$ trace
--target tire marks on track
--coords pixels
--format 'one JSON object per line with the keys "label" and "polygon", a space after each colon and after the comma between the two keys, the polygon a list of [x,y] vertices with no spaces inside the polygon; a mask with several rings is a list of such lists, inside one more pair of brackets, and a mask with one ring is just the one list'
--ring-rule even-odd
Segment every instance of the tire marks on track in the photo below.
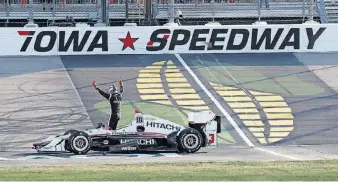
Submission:
{"label": "tire marks on track", "polygon": [[79,103],[79,101],[75,94],[76,91],[72,88],[66,74],[66,71],[49,70],[40,72],[30,73],[22,75],[16,75],[9,77],[1,77],[0,80],[4,83],[4,89],[0,89],[0,93],[2,93],[0,109],[0,151],[6,151],[22,149],[29,149],[32,144],[50,135],[61,134],[67,129],[74,128],[85,129],[85,127],[91,127],[88,117],[84,111],[84,109]]}

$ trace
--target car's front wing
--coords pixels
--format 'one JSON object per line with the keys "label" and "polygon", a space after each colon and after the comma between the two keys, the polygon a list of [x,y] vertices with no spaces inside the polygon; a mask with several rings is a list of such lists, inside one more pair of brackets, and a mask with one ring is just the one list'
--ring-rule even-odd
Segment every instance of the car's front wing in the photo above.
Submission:
{"label": "car's front wing", "polygon": [[62,136],[58,136],[49,141],[43,141],[39,143],[34,143],[33,145],[33,149],[38,150],[36,151],[40,153],[43,152],[66,152],[65,145],[65,138],[66,140],[69,136],[70,135],[66,135]]}

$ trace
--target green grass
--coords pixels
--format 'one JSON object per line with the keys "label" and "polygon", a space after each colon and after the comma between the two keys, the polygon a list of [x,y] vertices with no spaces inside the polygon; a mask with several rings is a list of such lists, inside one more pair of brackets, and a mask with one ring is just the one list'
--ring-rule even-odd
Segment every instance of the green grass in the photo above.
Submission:
{"label": "green grass", "polygon": [[317,86],[314,85],[301,80],[295,75],[287,75],[289,76],[284,76],[276,78],[277,82],[278,82],[288,90],[289,90],[289,92],[296,96],[314,95],[323,93],[325,90],[324,88]]}
{"label": "green grass", "polygon": [[[274,82],[273,78],[268,78],[264,75],[258,72],[247,67],[241,66],[224,65],[228,72],[240,83],[247,89],[266,92],[270,93],[274,93],[287,96],[290,95],[298,96],[313,95],[323,93],[324,89],[320,87],[304,81],[300,79],[295,75],[290,75],[286,76],[276,77]],[[208,66],[208,68],[222,85],[238,85],[228,74],[223,67],[214,65],[212,66]],[[207,80],[212,82],[216,82],[215,78],[211,74],[205,67],[201,67],[197,67],[199,71]],[[288,72],[284,73],[288,75]]]}
{"label": "green grass", "polygon": [[[239,66],[227,66],[226,68],[233,77],[247,89],[251,89],[253,90],[279,94],[288,95],[288,92],[287,92],[278,85],[271,80],[272,79],[267,79],[266,77],[259,73],[255,71]],[[238,85],[221,66],[210,66],[209,69],[220,83],[223,85],[233,85],[236,87],[240,87],[235,85]],[[216,80],[206,68],[199,68],[200,73],[209,81],[216,82]]]}
{"label": "green grass", "polygon": [[[120,122],[119,120],[118,127],[132,123],[135,113],[134,111],[137,107],[143,114],[147,114],[162,118],[176,123],[184,126],[188,126],[188,121],[187,117],[176,108],[169,106],[162,105],[153,103],[130,101],[123,101],[121,108],[121,112],[122,118]],[[227,144],[232,144],[236,143],[234,139],[224,128],[218,136],[218,143]],[[102,101],[94,105],[94,108],[108,115],[110,114],[110,107],[108,101]],[[189,111],[184,111],[185,113]]]}
{"label": "green grass", "polygon": [[222,181],[233,180],[241,181],[248,180],[252,181],[275,180],[294,181],[298,180],[309,181],[338,181],[338,160],[323,160],[321,161],[304,161],[256,162],[238,162],[216,163],[188,163],[140,164],[118,165],[114,164],[100,165],[93,165],[73,167],[69,166],[57,167],[28,167],[0,168],[0,179],[3,181],[22,181],[26,180],[55,181],[67,180],[72,181],[78,180],[85,181],[113,181],[165,181],[209,181],[224,180]]}

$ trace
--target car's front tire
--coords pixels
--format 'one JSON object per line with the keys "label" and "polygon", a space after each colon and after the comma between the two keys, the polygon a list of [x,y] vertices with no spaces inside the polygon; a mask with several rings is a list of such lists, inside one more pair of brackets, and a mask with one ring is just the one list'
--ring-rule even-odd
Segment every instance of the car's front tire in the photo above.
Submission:
{"label": "car's front tire", "polygon": [[79,131],[72,133],[68,140],[68,144],[70,147],[71,151],[75,154],[85,154],[91,149],[92,145],[92,140],[90,136],[86,133],[82,131]]}
{"label": "car's front tire", "polygon": [[191,128],[187,128],[183,130],[182,130],[177,137],[178,150],[181,152],[193,153],[199,151],[203,144],[203,137],[200,132],[195,129]]}
{"label": "car's front tire", "polygon": [[[71,148],[69,144],[68,140],[65,140],[65,146],[64,146],[66,151],[70,152],[74,152],[71,150]],[[68,135],[78,131],[79,130],[71,129],[69,130],[67,130],[64,134],[64,135]]]}

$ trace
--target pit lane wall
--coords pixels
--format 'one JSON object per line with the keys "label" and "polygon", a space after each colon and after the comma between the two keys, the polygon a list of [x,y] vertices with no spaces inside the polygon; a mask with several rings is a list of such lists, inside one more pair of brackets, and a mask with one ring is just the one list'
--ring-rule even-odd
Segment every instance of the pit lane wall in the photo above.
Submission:
{"label": "pit lane wall", "polygon": [[103,54],[137,54],[192,53],[237,53],[278,52],[320,52],[337,51],[338,47],[338,32],[337,24],[300,24],[296,25],[253,25],[219,26],[175,26],[119,27],[69,27],[65,28],[59,27],[31,28],[0,28],[0,55],[4,56],[17,55],[80,55]]}

